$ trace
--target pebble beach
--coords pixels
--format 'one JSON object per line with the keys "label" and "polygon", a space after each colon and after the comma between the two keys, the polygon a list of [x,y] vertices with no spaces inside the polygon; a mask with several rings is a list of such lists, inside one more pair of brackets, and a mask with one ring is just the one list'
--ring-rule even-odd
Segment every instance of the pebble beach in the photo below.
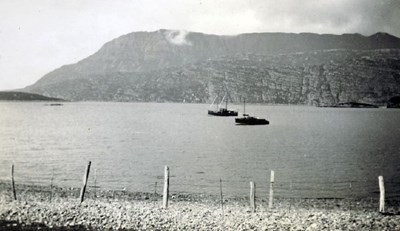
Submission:
{"label": "pebble beach", "polygon": [[249,206],[248,197],[225,197],[221,207],[220,197],[215,195],[171,194],[168,209],[161,208],[162,196],[158,194],[136,192],[97,190],[89,189],[83,204],[79,200],[79,189],[75,188],[48,187],[31,185],[17,185],[17,200],[13,200],[10,183],[0,183],[0,230],[391,230],[400,230],[400,201],[394,200],[387,203],[387,212],[383,214],[378,212],[378,202],[370,199],[301,199],[275,198],[273,209],[268,209],[268,200],[261,198],[257,198],[256,211],[252,212]]}

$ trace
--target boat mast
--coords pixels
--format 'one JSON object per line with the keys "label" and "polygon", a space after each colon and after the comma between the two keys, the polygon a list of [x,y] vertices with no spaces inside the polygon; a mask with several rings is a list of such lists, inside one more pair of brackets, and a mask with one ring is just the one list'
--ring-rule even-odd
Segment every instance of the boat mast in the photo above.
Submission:
{"label": "boat mast", "polygon": [[226,96],[226,92],[220,103],[218,106],[218,110],[220,108]]}
{"label": "boat mast", "polygon": [[244,107],[243,116],[245,116],[245,97],[243,101],[244,103]]}
{"label": "boat mast", "polygon": [[227,108],[228,102],[228,97],[226,97],[226,107],[224,108],[229,109]]}
{"label": "boat mast", "polygon": [[217,94],[212,102],[212,105],[211,103],[210,108],[214,105],[216,98],[217,100],[218,95]]}
{"label": "boat mast", "polygon": [[228,100],[229,96],[228,93],[229,95],[228,90],[226,84],[227,79],[226,76],[226,72],[224,72],[224,80],[223,84],[225,92],[224,98],[226,95],[225,107],[227,111],[228,109],[227,104],[228,106]]}

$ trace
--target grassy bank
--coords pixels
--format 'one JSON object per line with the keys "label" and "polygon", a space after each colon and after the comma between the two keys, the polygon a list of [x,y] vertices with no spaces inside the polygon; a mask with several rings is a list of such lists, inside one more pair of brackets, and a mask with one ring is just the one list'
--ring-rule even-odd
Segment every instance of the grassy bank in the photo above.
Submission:
{"label": "grassy bank", "polygon": [[377,212],[378,208],[377,201],[373,200],[317,199],[276,199],[273,210],[267,209],[268,203],[262,198],[257,198],[257,209],[255,213],[251,212],[246,197],[226,197],[222,211],[219,197],[210,195],[172,194],[168,210],[161,208],[161,195],[156,195],[149,193],[137,193],[122,191],[105,191],[90,189],[86,200],[80,205],[78,199],[79,189],[54,187],[51,191],[49,187],[26,185],[17,185],[18,193],[18,201],[12,200],[10,185],[3,182],[0,186],[0,228],[4,230],[44,230],[48,229],[65,230],[92,230],[115,229],[154,230],[400,230],[400,206],[398,200],[388,204],[388,214],[381,214]]}

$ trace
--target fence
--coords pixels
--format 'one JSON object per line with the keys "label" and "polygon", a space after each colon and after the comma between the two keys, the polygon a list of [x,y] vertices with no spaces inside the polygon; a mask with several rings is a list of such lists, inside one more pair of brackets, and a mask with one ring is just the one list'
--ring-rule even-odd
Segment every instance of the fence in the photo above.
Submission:
{"label": "fence", "polygon": [[[296,198],[295,194],[303,190],[310,190],[311,185],[304,182],[275,182],[275,171],[271,170],[267,176],[264,182],[259,182],[249,181],[250,185],[249,190],[248,198],[251,211],[256,211],[258,202],[260,198],[265,198],[260,201],[268,201],[268,209],[274,209],[274,197],[290,199],[289,210],[292,205],[292,199]],[[400,193],[399,188],[400,182],[388,181],[386,183],[383,176],[376,176],[376,188],[380,189],[376,193],[376,197],[370,198],[372,204],[379,200],[379,204],[376,208],[379,212],[384,213],[386,212],[385,202],[390,201],[400,201]],[[99,187],[98,183],[99,181],[96,168],[91,170],[91,160],[87,164],[85,171],[82,171],[83,181],[81,184],[77,184],[75,178],[76,188],[80,187],[79,200],[80,204],[84,201],[87,188],[90,188],[93,199],[97,197],[97,191]],[[159,190],[157,186],[162,185],[162,207],[167,209],[170,196],[170,168],[165,165],[164,172],[164,177],[156,177],[154,184],[154,192],[141,195],[150,195],[157,200]],[[314,190],[318,191],[323,190],[342,191],[346,191],[351,194],[353,189],[357,187],[357,182],[335,182],[334,188],[323,184]],[[231,195],[225,186],[226,182],[220,177],[219,184],[209,185],[205,188],[218,188],[219,200],[223,213],[224,207],[225,197]],[[15,176],[16,166],[12,163],[10,176],[11,184],[10,194],[14,200],[18,200],[18,191],[16,185],[22,177],[16,180]],[[35,182],[41,185],[49,185],[50,189],[49,198],[51,202],[53,197],[54,177],[54,168],[53,170],[50,179],[46,178]],[[27,176],[23,177],[29,179],[21,182],[33,184],[34,179]],[[289,191],[291,196],[285,196],[279,193]],[[385,191],[385,184],[390,186],[391,192]],[[119,190],[111,190],[113,198]],[[87,185],[91,176],[91,184]],[[176,184],[179,185],[179,182],[173,182],[172,185]],[[163,184],[157,182],[163,179]],[[331,184],[330,181],[324,184]],[[182,187],[186,184],[180,184]],[[336,197],[332,197],[327,199],[331,199]]]}

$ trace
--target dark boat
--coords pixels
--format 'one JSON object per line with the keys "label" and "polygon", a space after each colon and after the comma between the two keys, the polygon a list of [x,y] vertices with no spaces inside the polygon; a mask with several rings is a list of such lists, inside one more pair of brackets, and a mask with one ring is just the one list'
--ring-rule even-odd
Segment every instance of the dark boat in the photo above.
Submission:
{"label": "dark boat", "polygon": [[269,121],[265,119],[261,118],[254,117],[246,115],[246,116],[239,118],[235,118],[235,122],[239,124],[246,125],[268,125],[269,123]]}
{"label": "dark boat", "polygon": [[[224,100],[226,96],[225,94],[220,104],[218,105],[216,110],[208,110],[208,114],[210,115],[217,116],[238,116],[238,112],[237,111],[229,110],[227,108],[228,100],[226,97],[226,103],[225,108],[221,108],[220,106]],[[216,97],[210,107],[212,107],[217,97]]]}
{"label": "dark boat", "polygon": [[263,118],[254,117],[247,114],[245,114],[245,100],[244,103],[244,110],[243,117],[239,118],[235,118],[235,122],[240,125],[268,125],[269,123],[269,121]]}

